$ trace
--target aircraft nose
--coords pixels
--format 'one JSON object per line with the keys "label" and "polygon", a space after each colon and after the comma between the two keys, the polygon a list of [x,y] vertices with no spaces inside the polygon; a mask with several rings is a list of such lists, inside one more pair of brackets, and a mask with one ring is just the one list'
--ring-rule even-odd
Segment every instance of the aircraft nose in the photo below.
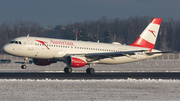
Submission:
{"label": "aircraft nose", "polygon": [[2,48],[2,49],[5,53],[5,44]]}
{"label": "aircraft nose", "polygon": [[6,53],[8,53],[9,49],[10,48],[6,45],[5,44],[2,48],[2,50]]}

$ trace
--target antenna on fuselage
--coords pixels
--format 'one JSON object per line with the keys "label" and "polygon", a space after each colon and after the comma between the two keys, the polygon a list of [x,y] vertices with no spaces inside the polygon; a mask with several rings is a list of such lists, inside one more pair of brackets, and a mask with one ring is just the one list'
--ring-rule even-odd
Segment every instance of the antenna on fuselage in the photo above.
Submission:
{"label": "antenna on fuselage", "polygon": [[29,34],[26,36],[29,37]]}

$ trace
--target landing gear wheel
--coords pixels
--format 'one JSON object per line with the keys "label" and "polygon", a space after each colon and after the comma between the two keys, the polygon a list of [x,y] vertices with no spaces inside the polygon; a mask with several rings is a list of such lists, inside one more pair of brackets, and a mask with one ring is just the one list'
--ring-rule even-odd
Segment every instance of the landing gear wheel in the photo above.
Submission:
{"label": "landing gear wheel", "polygon": [[65,67],[64,70],[65,73],[72,73],[72,68],[70,67]]}
{"label": "landing gear wheel", "polygon": [[26,65],[22,65],[21,67],[22,69],[26,69]]}
{"label": "landing gear wheel", "polygon": [[92,68],[87,68],[86,71],[87,74],[94,74],[95,70]]}
{"label": "landing gear wheel", "polygon": [[24,57],[24,63],[21,67],[22,69],[26,69],[27,66],[25,65],[28,59],[28,57]]}

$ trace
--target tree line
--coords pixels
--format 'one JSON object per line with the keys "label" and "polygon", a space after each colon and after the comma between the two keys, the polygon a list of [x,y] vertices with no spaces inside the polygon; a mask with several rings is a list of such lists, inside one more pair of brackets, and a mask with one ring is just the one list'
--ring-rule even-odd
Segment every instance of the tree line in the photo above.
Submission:
{"label": "tree line", "polygon": [[[108,43],[114,42],[118,42],[122,44],[132,44],[138,37],[142,31],[143,31],[153,18],[152,17],[144,16],[146,17],[141,17],[135,16],[137,17],[132,17],[125,19],[116,18],[114,19],[109,19],[105,17],[101,17],[101,18],[95,21],[93,20],[88,20],[81,22],[77,22],[71,23],[64,25],[57,25],[46,28],[45,28],[38,23],[37,22],[27,21],[17,20],[13,22],[5,22],[0,25],[0,47],[2,48],[3,45],[7,43],[12,39],[16,37],[23,36],[27,36],[27,35],[40,37],[57,38],[65,39],[76,40],[76,34],[78,31],[78,40],[87,41],[91,41],[96,42],[96,41]],[[161,24],[161,25],[156,43],[155,48],[164,51],[168,51],[172,50],[176,51],[180,51],[180,19],[179,21],[175,21],[172,19],[168,19],[164,21],[163,18]]]}

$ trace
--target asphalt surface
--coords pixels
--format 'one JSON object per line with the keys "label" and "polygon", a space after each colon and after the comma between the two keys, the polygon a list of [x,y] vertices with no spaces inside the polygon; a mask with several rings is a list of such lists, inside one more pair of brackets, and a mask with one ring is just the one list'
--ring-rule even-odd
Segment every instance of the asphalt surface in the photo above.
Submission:
{"label": "asphalt surface", "polygon": [[134,72],[128,73],[130,72],[116,73],[96,73],[92,74],[80,73],[73,73],[69,74],[61,73],[29,73],[21,73],[15,72],[3,73],[4,72],[0,73],[0,79],[126,79],[130,78],[135,79],[180,79],[180,72],[142,72]]}

